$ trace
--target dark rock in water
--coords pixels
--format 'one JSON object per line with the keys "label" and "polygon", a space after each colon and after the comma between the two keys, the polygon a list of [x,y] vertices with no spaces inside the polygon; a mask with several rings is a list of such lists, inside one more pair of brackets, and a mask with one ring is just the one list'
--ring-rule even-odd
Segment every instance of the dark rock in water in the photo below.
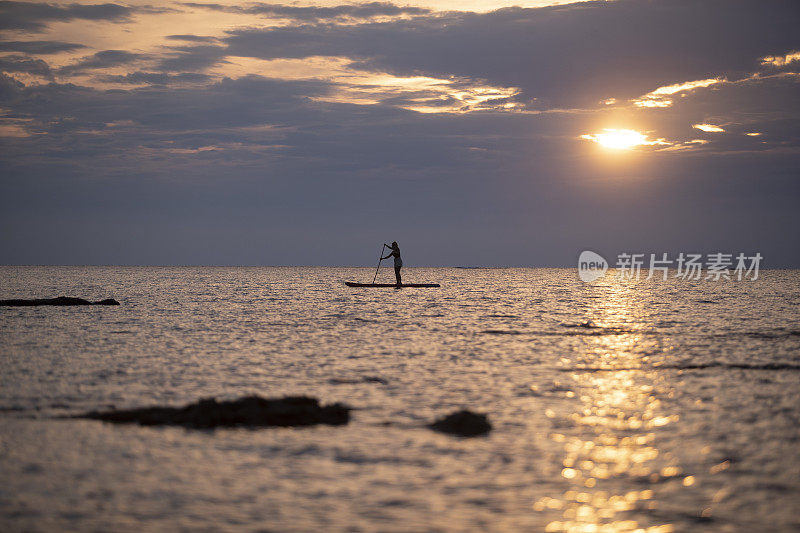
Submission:
{"label": "dark rock in water", "polygon": [[327,406],[320,406],[317,399],[306,397],[286,397],[278,399],[266,399],[256,396],[251,396],[235,400],[218,402],[214,399],[204,399],[181,408],[169,407],[155,407],[104,412],[92,412],[76,417],[101,420],[116,423],[135,423],[148,426],[161,425],[174,425],[197,429],[208,429],[218,427],[306,426],[319,424],[338,425],[348,424],[350,407],[338,403]]}
{"label": "dark rock in water", "polygon": [[429,425],[431,429],[445,433],[465,437],[473,437],[483,435],[489,432],[492,428],[485,414],[478,414],[465,410],[461,410],[440,419]]}
{"label": "dark rock in water", "polygon": [[18,299],[0,300],[0,306],[43,306],[47,305],[52,306],[71,306],[94,305],[120,305],[119,302],[113,299],[107,299],[96,302],[92,302],[79,298],[61,296],[56,298],[48,299]]}
{"label": "dark rock in water", "polygon": [[363,376],[359,378],[333,378],[327,381],[332,385],[348,384],[373,383],[377,383],[383,385],[387,385],[388,381],[380,377],[374,376]]}

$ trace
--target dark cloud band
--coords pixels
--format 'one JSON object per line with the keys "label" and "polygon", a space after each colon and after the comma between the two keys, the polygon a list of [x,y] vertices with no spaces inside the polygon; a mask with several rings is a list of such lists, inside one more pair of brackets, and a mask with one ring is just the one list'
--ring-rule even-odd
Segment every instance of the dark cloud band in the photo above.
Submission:
{"label": "dark cloud band", "polygon": [[283,18],[301,21],[311,22],[344,18],[366,19],[378,17],[395,17],[403,15],[415,16],[430,14],[430,9],[408,6],[400,6],[387,2],[367,2],[369,3],[347,4],[327,7],[313,6],[294,6],[281,4],[255,3],[244,6],[231,6],[209,3],[188,3],[182,4],[188,7],[209,9],[213,10],[278,18]]}
{"label": "dark cloud band", "polygon": [[28,2],[2,1],[0,5],[0,29],[42,30],[49,22],[63,22],[78,19],[116,21],[126,20],[135,9],[127,6],[109,3],[101,4],[80,4],[76,3],[64,5]]}
{"label": "dark cloud band", "polygon": [[46,55],[77,50],[85,47],[84,45],[59,41],[0,41],[0,51],[20,52],[30,54]]}

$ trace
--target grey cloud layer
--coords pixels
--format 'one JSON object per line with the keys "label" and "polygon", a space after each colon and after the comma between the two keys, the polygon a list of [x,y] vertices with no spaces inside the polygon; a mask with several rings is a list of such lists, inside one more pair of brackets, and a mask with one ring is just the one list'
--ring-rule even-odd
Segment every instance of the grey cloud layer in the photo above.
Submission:
{"label": "grey cloud layer", "polygon": [[0,41],[0,51],[19,52],[29,54],[35,54],[44,55],[76,50],[86,47],[84,45],[59,41]]}
{"label": "grey cloud layer", "polygon": [[163,72],[150,72],[138,71],[122,75],[104,75],[97,77],[102,82],[138,85],[144,84],[157,85],[165,85],[187,83],[199,83],[212,81],[212,77],[203,73],[184,72],[176,74],[171,74]]}
{"label": "grey cloud layer", "polygon": [[11,55],[9,56],[0,57],[0,71],[9,72],[22,72],[37,75],[52,80],[53,76],[52,72],[48,64],[44,61],[40,59],[30,59],[24,56]]}
{"label": "grey cloud layer", "polygon": [[533,9],[510,8],[484,14],[458,13],[410,20],[345,26],[330,24],[233,31],[226,40],[228,54],[262,58],[301,58],[318,55],[345,56],[359,61],[359,66],[401,74],[456,75],[488,80],[498,85],[520,87],[529,98],[539,98],[546,107],[585,105],[607,97],[630,98],[674,82],[724,75],[734,76],[755,70],[760,57],[800,48],[796,24],[800,17],[800,3],[786,0],[720,0],[653,2],[622,0],[613,3],[597,2]]}
{"label": "grey cloud layer", "polygon": [[159,60],[155,68],[159,70],[174,72],[191,71],[201,71],[211,67],[217,64],[225,62],[225,58],[228,54],[224,47],[213,45],[196,45],[194,46],[175,46],[167,48],[166,56]]}
{"label": "grey cloud layer", "polygon": [[262,15],[274,18],[286,18],[301,21],[313,21],[328,20],[340,18],[371,18],[383,16],[416,15],[430,14],[430,9],[408,6],[400,6],[387,2],[368,2],[370,3],[348,4],[328,7],[310,6],[293,6],[281,4],[254,3],[243,6],[229,6],[207,3],[185,3],[184,6],[245,14]]}
{"label": "grey cloud layer", "polygon": [[47,23],[59,21],[63,22],[77,19],[88,20],[97,20],[118,21],[127,19],[134,10],[130,7],[122,5],[109,3],[101,4],[85,4],[73,3],[64,5],[28,2],[0,1],[0,29],[10,29],[41,30]]}
{"label": "grey cloud layer", "polygon": [[130,63],[143,56],[142,55],[121,50],[104,50],[83,58],[75,63],[59,69],[60,75],[70,75],[87,71],[113,67]]}
{"label": "grey cloud layer", "polygon": [[191,42],[195,42],[208,43],[218,40],[214,37],[206,36],[202,36],[187,34],[179,34],[177,35],[169,35],[165,37],[169,40],[174,40]]}

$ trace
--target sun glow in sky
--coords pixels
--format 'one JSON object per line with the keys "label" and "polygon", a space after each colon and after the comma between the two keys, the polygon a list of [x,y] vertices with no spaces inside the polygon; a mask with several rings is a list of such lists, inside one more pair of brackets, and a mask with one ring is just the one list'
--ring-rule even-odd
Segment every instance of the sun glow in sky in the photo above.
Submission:
{"label": "sun glow in sky", "polygon": [[626,129],[621,129],[605,128],[603,133],[599,133],[582,135],[581,138],[594,141],[603,147],[608,149],[621,150],[631,149],[640,145],[653,144],[653,141],[648,141],[647,136],[634,130]]}

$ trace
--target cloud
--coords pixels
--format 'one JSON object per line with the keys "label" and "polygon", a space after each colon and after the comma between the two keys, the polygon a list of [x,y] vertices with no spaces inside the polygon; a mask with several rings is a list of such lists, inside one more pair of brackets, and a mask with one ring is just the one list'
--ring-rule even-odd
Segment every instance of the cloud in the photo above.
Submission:
{"label": "cloud", "polygon": [[673,99],[677,96],[683,96],[696,89],[706,88],[715,84],[724,82],[725,78],[708,78],[710,79],[689,81],[660,87],[633,101],[636,106],[643,107],[670,107],[673,103]]}
{"label": "cloud", "polygon": [[720,133],[726,130],[720,126],[715,125],[711,124],[693,124],[692,127],[701,131],[709,133]]}
{"label": "cloud", "polygon": [[[272,80],[254,76],[234,80],[226,79],[207,86],[187,88],[147,88],[124,91],[102,91],[70,84],[24,85],[8,76],[0,74],[0,107],[13,109],[17,115],[29,118],[42,135],[40,142],[45,143],[54,142],[56,136],[65,131],[92,131],[105,128],[105,124],[130,122],[138,125],[136,133],[144,136],[137,141],[156,138],[173,141],[176,133],[194,130],[204,130],[204,135],[212,135],[215,129],[254,127],[270,122],[292,124],[293,113],[298,113],[297,120],[302,121],[305,114],[299,112],[310,103],[307,98],[324,94],[331,86],[326,82]],[[132,81],[150,82],[197,79],[194,73],[185,73],[165,78],[152,78],[153,73],[141,73],[132,75]],[[122,145],[132,140],[125,138],[114,140]],[[54,154],[64,156],[63,151]]]}
{"label": "cloud", "polygon": [[0,41],[0,51],[23,52],[21,53],[44,55],[73,51],[86,47],[81,44],[71,43],[60,41]]}
{"label": "cloud", "polygon": [[215,65],[226,62],[225,57],[229,54],[224,46],[208,45],[200,45],[198,46],[191,46],[169,47],[166,53],[167,57],[161,59],[154,67],[157,70],[176,72],[191,71],[203,71]]}
{"label": "cloud", "polygon": [[161,72],[147,72],[138,71],[122,75],[109,75],[99,76],[98,78],[101,82],[137,85],[149,84],[147,85],[168,85],[186,83],[203,83],[208,82],[212,79],[211,76],[199,73],[184,73],[172,74]]}
{"label": "cloud", "polygon": [[767,56],[761,59],[761,63],[763,67],[774,68],[778,69],[785,67],[792,66],[793,63],[800,62],[800,52],[795,51],[793,52],[777,56]]}
{"label": "cloud", "polygon": [[0,101],[8,103],[12,102],[19,92],[25,88],[25,85],[9,75],[0,72]]}
{"label": "cloud", "polygon": [[232,30],[225,40],[231,55],[263,58],[299,58],[322,55],[350,57],[361,66],[402,75],[455,76],[486,79],[494,85],[521,88],[525,97],[544,108],[587,106],[607,98],[630,99],[685,80],[702,80],[714,77],[734,77],[757,69],[760,57],[799,47],[794,21],[800,16],[800,3],[788,1],[703,0],[698,2],[647,2],[620,0],[616,2],[590,2],[542,8],[507,8],[488,13],[447,13],[405,20],[344,25],[318,24]]}
{"label": "cloud", "polygon": [[22,72],[40,76],[52,80],[53,76],[50,66],[44,61],[40,59],[31,59],[25,56],[9,55],[0,57],[0,71],[9,73]]}
{"label": "cloud", "polygon": [[81,4],[75,3],[63,5],[31,2],[0,1],[0,29],[42,30],[49,22],[64,22],[77,19],[86,20],[101,20],[117,22],[127,20],[134,10],[130,7],[111,3],[99,4]]}
{"label": "cloud", "polygon": [[114,67],[130,63],[144,56],[140,54],[134,53],[122,50],[104,50],[83,58],[75,63],[61,68],[58,72],[61,75],[67,76],[86,71]]}
{"label": "cloud", "polygon": [[[674,110],[652,110],[653,124],[657,124],[662,135],[672,138],[689,139],[699,135],[709,142],[703,146],[703,151],[722,154],[740,152],[767,151],[800,153],[800,103],[796,97],[800,84],[800,75],[783,73],[767,76],[753,76],[740,80],[724,82],[707,89],[695,91],[681,100]],[[760,136],[747,136],[747,132],[762,132]]]}
{"label": "cloud", "polygon": [[257,3],[249,4],[245,7],[205,3],[185,3],[184,6],[253,15],[261,15],[272,18],[282,18],[310,22],[317,22],[322,20],[349,19],[368,19],[380,17],[396,17],[406,15],[414,16],[430,14],[430,10],[425,8],[409,6],[400,6],[387,2],[370,2],[355,4],[345,4],[333,6],[295,6],[280,4]]}
{"label": "cloud", "polygon": [[181,34],[179,35],[170,35],[166,36],[166,39],[171,40],[175,40],[191,42],[199,42],[206,43],[213,42],[217,40],[215,37],[207,36],[203,36],[187,34]]}

